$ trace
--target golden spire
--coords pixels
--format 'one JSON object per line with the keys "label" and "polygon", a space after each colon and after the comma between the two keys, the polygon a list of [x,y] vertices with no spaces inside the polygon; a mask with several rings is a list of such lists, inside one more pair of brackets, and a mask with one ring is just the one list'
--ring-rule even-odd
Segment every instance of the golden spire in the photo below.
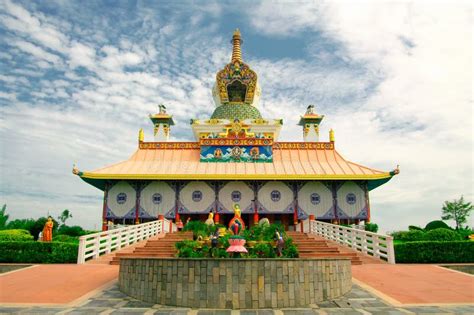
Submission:
{"label": "golden spire", "polygon": [[241,45],[242,41],[241,36],[239,29],[236,29],[233,34],[232,40],[231,42],[233,45],[232,55],[231,62],[233,62],[237,61],[242,62]]}
{"label": "golden spire", "polygon": [[330,142],[335,142],[335,138],[333,129],[330,129],[329,134]]}

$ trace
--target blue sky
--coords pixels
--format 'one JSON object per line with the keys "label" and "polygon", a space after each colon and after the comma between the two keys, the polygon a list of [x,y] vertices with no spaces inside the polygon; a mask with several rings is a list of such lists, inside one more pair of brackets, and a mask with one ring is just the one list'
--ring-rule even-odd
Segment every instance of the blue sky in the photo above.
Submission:
{"label": "blue sky", "polygon": [[0,0],[0,177],[1,203],[7,203],[12,218],[35,217],[49,213],[55,216],[67,207],[75,215],[71,222],[93,228],[100,223],[101,193],[71,174],[72,163],[76,162],[80,169],[90,170],[128,158],[135,150],[138,129],[144,128],[147,140],[152,138],[152,126],[146,116],[157,109],[156,104],[165,103],[179,125],[172,128],[172,139],[180,141],[192,140],[189,119],[208,117],[214,108],[211,91],[216,72],[228,62],[231,52],[230,40],[233,29],[239,27],[243,36],[243,57],[258,74],[262,91],[261,112],[267,118],[284,118],[281,140],[302,141],[301,129],[296,123],[308,104],[315,104],[318,111],[326,116],[322,126],[322,141],[326,140],[329,128],[335,129],[337,150],[347,159],[375,168],[390,170],[400,163],[402,174],[370,194],[373,218],[386,231],[399,229],[411,224],[423,225],[430,220],[439,218],[443,201],[463,196],[472,201],[473,182],[472,67],[472,8],[469,2],[459,1],[455,3],[415,1],[315,2],[225,1],[14,1]]}

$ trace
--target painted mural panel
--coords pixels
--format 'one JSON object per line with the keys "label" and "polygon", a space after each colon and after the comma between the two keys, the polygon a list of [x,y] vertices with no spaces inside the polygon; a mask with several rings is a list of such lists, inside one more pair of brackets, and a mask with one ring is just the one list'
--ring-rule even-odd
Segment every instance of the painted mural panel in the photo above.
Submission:
{"label": "painted mural panel", "polygon": [[[337,192],[338,216],[340,218],[365,218],[366,214],[366,202],[364,189],[356,183],[352,181],[347,181],[338,188]],[[339,212],[342,210],[342,213]]]}
{"label": "painted mural panel", "polygon": [[197,212],[208,212],[212,207],[214,203],[215,199],[215,193],[213,188],[209,186],[206,182],[202,181],[193,181],[186,184],[181,190],[179,194],[180,201],[186,212],[196,213]]}
{"label": "painted mural panel", "polygon": [[330,219],[334,217],[333,197],[332,192],[324,183],[320,182],[308,182],[302,186],[298,193],[298,206],[309,215],[313,214],[318,219]]}
{"label": "painted mural panel", "polygon": [[114,216],[119,218],[123,217],[135,209],[136,205],[136,190],[128,182],[124,181],[118,182],[109,189],[107,199],[107,206],[112,212]]}
{"label": "painted mural panel", "polygon": [[244,182],[240,181],[233,181],[225,184],[220,190],[218,196],[220,202],[223,207],[228,211],[232,211],[233,205],[237,203],[243,211],[247,210],[248,208],[252,208],[252,201],[254,198],[254,193],[252,189]]}
{"label": "painted mural panel", "polygon": [[225,145],[223,146],[201,146],[201,152],[200,161],[204,162],[273,162],[272,147],[270,146],[241,146]]}
{"label": "painted mural panel", "polygon": [[175,192],[168,183],[161,181],[153,181],[146,186],[141,192],[140,197],[140,204],[143,209],[151,216],[156,217],[160,214],[164,214],[175,207]]}
{"label": "painted mural panel", "polygon": [[[283,182],[279,181],[269,181],[260,188],[258,192],[258,201],[263,207],[266,211],[275,212],[288,212],[288,208],[292,206],[294,198],[293,190]],[[291,208],[289,211],[292,212]]]}

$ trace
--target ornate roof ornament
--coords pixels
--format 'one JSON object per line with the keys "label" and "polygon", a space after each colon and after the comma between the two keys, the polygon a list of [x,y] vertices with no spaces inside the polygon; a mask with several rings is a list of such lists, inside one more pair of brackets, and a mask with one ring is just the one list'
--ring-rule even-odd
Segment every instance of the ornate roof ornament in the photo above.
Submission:
{"label": "ornate roof ornament", "polygon": [[257,87],[257,74],[246,64],[242,61],[241,45],[242,41],[240,31],[236,28],[231,42],[233,46],[231,62],[225,66],[223,70],[219,71],[216,76],[216,91],[220,101],[220,105],[229,104],[227,103],[251,104],[253,103]]}

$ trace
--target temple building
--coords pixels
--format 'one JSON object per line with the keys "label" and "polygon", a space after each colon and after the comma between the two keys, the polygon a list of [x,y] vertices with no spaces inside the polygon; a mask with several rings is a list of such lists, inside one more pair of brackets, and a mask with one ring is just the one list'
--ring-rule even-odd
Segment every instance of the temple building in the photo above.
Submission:
{"label": "temple building", "polygon": [[105,230],[107,221],[125,224],[131,224],[155,220],[161,214],[170,219],[185,221],[188,217],[205,219],[213,211],[215,222],[226,223],[233,217],[233,205],[238,203],[246,224],[251,225],[263,217],[283,223],[287,229],[294,229],[312,215],[318,220],[330,222],[357,223],[370,220],[369,191],[385,183],[398,173],[398,168],[390,172],[377,170],[348,161],[336,151],[334,131],[329,131],[329,141],[320,141],[319,126],[325,116],[317,114],[313,105],[309,105],[298,123],[302,126],[303,142],[279,142],[278,138],[284,119],[263,118],[258,108],[261,93],[257,74],[242,60],[241,45],[242,41],[240,32],[236,29],[232,38],[233,49],[230,63],[217,73],[212,93],[216,107],[211,117],[206,120],[191,119],[191,125],[195,138],[194,142],[171,142],[169,136],[174,122],[164,105],[159,105],[159,112],[150,116],[154,132],[154,141],[145,141],[143,130],[139,131],[138,148],[128,160],[92,171],[81,171],[74,166],[73,172],[86,182],[104,192],[103,210],[103,226]]}

